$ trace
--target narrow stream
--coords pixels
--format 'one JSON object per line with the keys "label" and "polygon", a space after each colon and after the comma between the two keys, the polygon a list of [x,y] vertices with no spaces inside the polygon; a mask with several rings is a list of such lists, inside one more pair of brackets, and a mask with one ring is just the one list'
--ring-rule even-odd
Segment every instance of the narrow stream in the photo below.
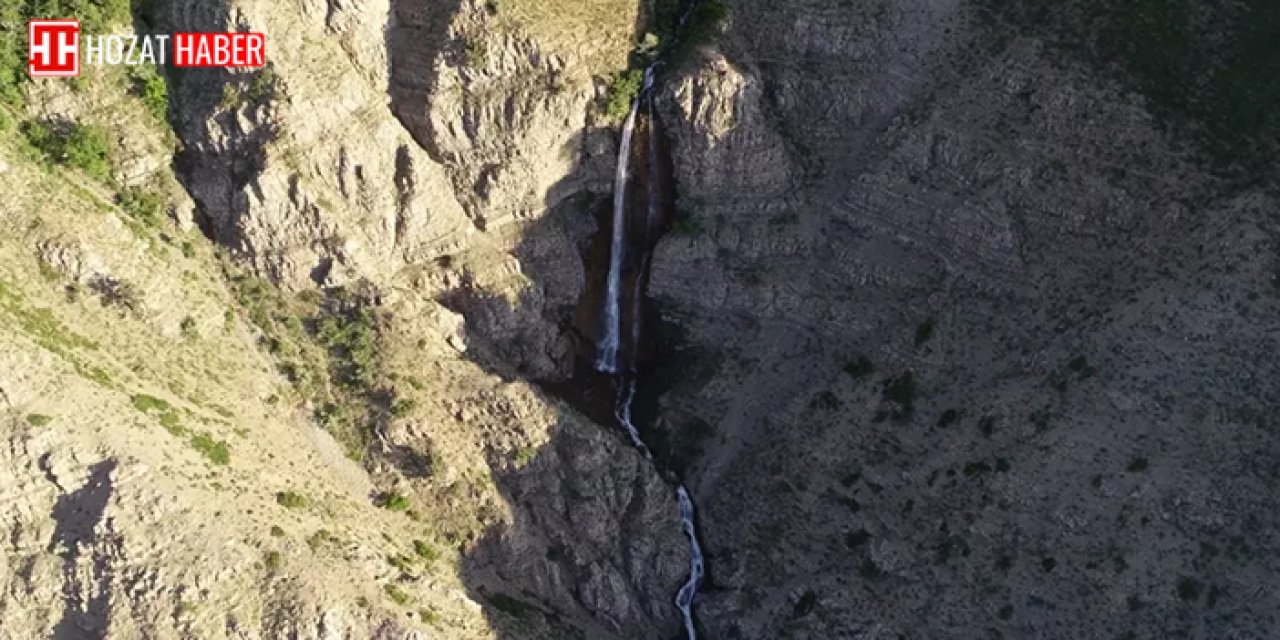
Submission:
{"label": "narrow stream", "polygon": [[[612,376],[617,392],[614,415],[635,446],[649,459],[653,457],[633,421],[633,410],[637,389],[637,365],[641,345],[644,296],[652,252],[670,218],[674,203],[673,174],[669,152],[654,104],[652,86],[659,61],[645,69],[643,85],[623,125],[614,185],[609,263],[595,365],[597,371]],[[693,606],[704,576],[704,559],[696,534],[695,509],[686,487],[681,483],[677,489],[680,518],[690,546],[690,576],[677,593],[675,603],[682,613],[687,639],[697,639],[693,618]]]}

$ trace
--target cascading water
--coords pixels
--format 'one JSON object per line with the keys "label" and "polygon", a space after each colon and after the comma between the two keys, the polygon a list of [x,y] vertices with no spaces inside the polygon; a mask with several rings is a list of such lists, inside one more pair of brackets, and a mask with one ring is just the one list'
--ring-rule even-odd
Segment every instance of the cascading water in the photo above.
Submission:
{"label": "cascading water", "polygon": [[[633,406],[637,390],[636,367],[641,339],[643,294],[653,249],[670,208],[670,166],[651,92],[655,70],[659,63],[654,63],[645,70],[643,85],[623,124],[614,184],[609,269],[606,281],[601,331],[597,346],[595,367],[599,371],[613,376],[618,392],[614,415],[635,446],[648,458],[652,456],[633,421]],[[688,640],[697,640],[693,619],[693,604],[704,577],[704,559],[696,534],[694,506],[685,485],[677,487],[680,519],[690,547],[690,575],[676,595],[675,603],[681,612]],[[638,194],[642,202],[634,202],[632,161],[634,136],[642,115],[646,137],[641,140],[644,153],[640,156],[644,190]],[[629,320],[629,334],[624,342],[623,331],[624,318]],[[632,217],[631,212],[639,213],[638,219]],[[629,277],[630,286],[623,288]]]}
{"label": "cascading water", "polygon": [[[604,319],[604,333],[598,346],[596,365],[598,371],[613,374],[618,373],[619,352],[621,348],[621,291],[624,262],[627,256],[627,210],[630,178],[630,160],[633,134],[641,101],[638,97],[633,103],[622,129],[618,161],[615,173],[613,201],[612,232],[610,247],[610,261],[606,287]],[[656,62],[645,70],[641,95],[647,93],[651,87]]]}

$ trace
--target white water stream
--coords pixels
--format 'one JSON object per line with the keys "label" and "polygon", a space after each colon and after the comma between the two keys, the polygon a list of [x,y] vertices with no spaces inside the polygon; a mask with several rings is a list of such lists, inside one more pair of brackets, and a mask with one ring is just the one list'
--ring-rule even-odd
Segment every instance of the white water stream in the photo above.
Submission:
{"label": "white water stream", "polygon": [[[640,258],[637,272],[632,275],[630,344],[631,350],[627,371],[622,371],[622,340],[623,274],[629,248],[628,229],[632,226],[628,216],[629,193],[631,178],[631,148],[637,116],[642,104],[653,83],[653,74],[659,62],[645,69],[643,85],[623,125],[614,185],[609,271],[607,276],[603,320],[603,332],[597,347],[595,367],[598,371],[615,376],[618,387],[615,417],[627,433],[631,441],[647,458],[652,459],[652,455],[633,422],[632,409],[636,392],[635,369],[635,353],[640,340],[642,287],[649,260],[647,253]],[[681,523],[690,545],[690,576],[677,593],[675,604],[681,611],[688,640],[697,640],[693,619],[693,604],[704,577],[704,559],[696,534],[694,506],[683,483],[677,489]],[[654,177],[650,175],[644,212],[644,233],[648,236],[655,234],[659,224],[660,208]],[[654,139],[648,143],[650,174],[656,166],[657,143]],[[650,136],[657,136],[657,125],[651,120],[648,129]],[[657,118],[650,111],[649,118]]]}

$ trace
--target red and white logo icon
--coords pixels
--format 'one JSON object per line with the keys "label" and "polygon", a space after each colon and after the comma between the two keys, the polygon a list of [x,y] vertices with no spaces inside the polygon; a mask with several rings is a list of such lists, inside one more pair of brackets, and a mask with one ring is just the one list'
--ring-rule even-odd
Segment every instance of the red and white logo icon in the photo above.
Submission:
{"label": "red and white logo icon", "polygon": [[79,22],[73,19],[62,19],[58,20],[30,20],[29,27],[28,71],[31,77],[67,77],[78,76],[80,71]]}

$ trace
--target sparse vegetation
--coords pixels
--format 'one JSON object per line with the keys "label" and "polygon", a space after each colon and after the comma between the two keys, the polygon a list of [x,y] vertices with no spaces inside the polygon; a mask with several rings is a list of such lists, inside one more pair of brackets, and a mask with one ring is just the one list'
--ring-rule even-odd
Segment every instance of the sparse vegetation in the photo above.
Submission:
{"label": "sparse vegetation", "polygon": [[502,593],[496,593],[488,598],[492,606],[499,611],[516,618],[526,618],[538,613],[538,609],[532,605],[524,601]]}
{"label": "sparse vegetation", "polygon": [[77,123],[47,123],[34,121],[21,124],[21,131],[26,141],[46,162],[75,168],[100,181],[109,182],[111,178],[111,167],[108,157],[109,144],[106,133],[99,127]]}
{"label": "sparse vegetation", "polygon": [[1101,0],[1030,0],[1023,2],[982,0],[994,18],[987,23],[1024,37],[1031,33],[1044,39],[1053,49],[1091,65],[1100,73],[1115,77],[1146,97],[1148,110],[1169,130],[1190,137],[1219,174],[1243,185],[1276,178],[1271,170],[1280,137],[1280,111],[1273,106],[1280,102],[1280,48],[1274,47],[1276,23],[1280,23],[1280,4],[1270,0],[1248,0],[1211,8],[1198,3],[1140,0],[1118,3]]}
{"label": "sparse vegetation", "polygon": [[165,221],[167,202],[163,194],[137,187],[128,187],[120,191],[116,196],[116,203],[133,219],[149,228],[159,228]]}
{"label": "sparse vegetation", "polygon": [[1193,601],[1198,600],[1204,587],[1203,583],[1199,580],[1193,577],[1187,576],[1183,576],[1178,579],[1176,590],[1179,598],[1185,601]]}
{"label": "sparse vegetation", "polygon": [[678,235],[690,238],[700,237],[706,230],[700,217],[692,212],[683,209],[678,211],[673,222],[671,231]]}
{"label": "sparse vegetation", "polygon": [[875,368],[873,363],[866,356],[859,356],[846,364],[842,371],[855,380],[860,380],[866,378],[874,372]]}
{"label": "sparse vegetation", "polygon": [[914,403],[917,390],[916,383],[912,372],[908,371],[886,381],[883,390],[883,398],[887,401],[894,403],[896,407],[893,414],[896,419],[903,420],[908,419],[914,412]]}
{"label": "sparse vegetation", "polygon": [[280,505],[288,509],[302,509],[307,507],[309,503],[308,499],[304,496],[298,493],[291,491],[283,491],[276,494],[276,502]]}
{"label": "sparse vegetation", "polygon": [[279,571],[283,566],[284,563],[282,554],[278,551],[273,550],[266,553],[264,557],[264,564],[267,570],[273,572]]}
{"label": "sparse vegetation", "polygon": [[489,54],[487,46],[483,39],[476,37],[464,39],[463,54],[464,52],[464,65],[468,68],[478,70],[485,68],[489,62]]}
{"label": "sparse vegetation", "polygon": [[806,616],[813,611],[817,603],[817,596],[815,592],[811,590],[806,590],[797,601],[793,607],[791,618],[796,619]]}
{"label": "sparse vegetation", "polygon": [[203,455],[216,465],[227,465],[230,461],[230,452],[228,442],[221,440],[215,440],[211,435],[204,433],[199,433],[192,436],[189,443],[194,449]]}
{"label": "sparse vegetation", "polygon": [[157,122],[168,124],[168,85],[164,77],[155,65],[140,65],[128,67],[131,85],[130,91],[141,100],[148,111]]}
{"label": "sparse vegetation", "polygon": [[314,553],[330,547],[336,546],[339,542],[337,538],[330,532],[324,529],[320,529],[307,538],[306,542],[308,546]]}
{"label": "sparse vegetation", "polygon": [[379,505],[383,508],[395,512],[403,512],[408,510],[411,505],[409,498],[404,495],[397,492],[388,492],[381,495],[379,501]]}
{"label": "sparse vegetation", "polygon": [[313,406],[316,420],[343,445],[349,458],[362,460],[376,422],[388,415],[405,415],[413,409],[413,401],[397,399],[379,384],[380,361],[377,349],[378,318],[366,299],[342,289],[329,290],[323,297],[314,292],[288,296],[260,277],[232,276],[238,301],[250,319],[263,332],[266,349],[276,357],[279,369],[290,381],[300,396]]}
{"label": "sparse vegetation", "polygon": [[411,599],[408,593],[396,585],[392,584],[386,584],[384,589],[388,596],[393,601],[399,605],[403,606],[408,604]]}
{"label": "sparse vegetation", "polygon": [[27,81],[25,52],[26,48],[26,22],[34,18],[73,17],[78,18],[83,33],[103,33],[106,26],[128,23],[131,13],[131,0],[61,0],[55,5],[43,0],[7,0],[0,4],[0,103],[15,106],[21,104],[23,97],[22,86]]}
{"label": "sparse vegetation", "polygon": [[415,554],[425,562],[430,563],[439,558],[440,554],[439,550],[434,545],[422,540],[413,540],[413,547]]}
{"label": "sparse vegetation", "polygon": [[33,427],[41,427],[46,426],[52,422],[53,418],[46,415],[32,413],[26,416],[25,419],[28,424]]}
{"label": "sparse vegetation", "polygon": [[914,346],[918,348],[922,346],[931,339],[934,331],[934,322],[931,318],[923,322],[917,327],[914,338]]}
{"label": "sparse vegetation", "polygon": [[41,308],[29,308],[21,294],[0,280],[0,315],[6,326],[25,334],[43,348],[61,357],[73,367],[79,375],[105,387],[114,387],[109,374],[102,368],[89,364],[79,352],[97,350],[98,344],[68,330],[49,309]]}

